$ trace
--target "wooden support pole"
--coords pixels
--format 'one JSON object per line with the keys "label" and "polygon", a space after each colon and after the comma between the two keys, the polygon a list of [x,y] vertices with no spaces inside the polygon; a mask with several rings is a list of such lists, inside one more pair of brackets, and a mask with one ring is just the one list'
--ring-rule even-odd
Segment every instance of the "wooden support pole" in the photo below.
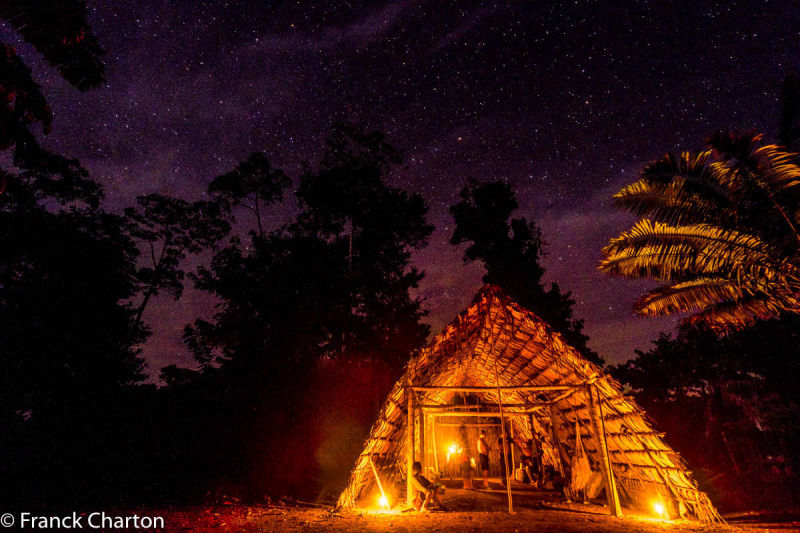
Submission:
{"label": "wooden support pole", "polygon": [[413,386],[414,391],[419,392],[457,392],[480,393],[496,392],[499,389],[505,392],[537,392],[560,391],[569,391],[581,388],[583,385],[552,385],[550,386],[502,386],[498,387],[482,386]]}
{"label": "wooden support pole", "polygon": [[420,459],[424,472],[424,470],[428,463],[426,459],[425,436],[425,425],[426,419],[424,411],[418,411],[419,419],[419,426],[420,434],[419,432],[420,448],[419,450],[420,454]]}
{"label": "wooden support pole", "polygon": [[[462,412],[444,411],[433,409],[425,409],[424,412],[436,417],[483,417],[500,417],[500,411],[474,412]],[[528,412],[507,412],[503,411],[503,416],[507,418],[516,416],[519,417],[524,417],[528,416]]]}
{"label": "wooden support pole", "polygon": [[[508,437],[506,433],[505,420],[505,416],[503,410],[502,395],[501,388],[499,384],[499,376],[497,366],[497,360],[494,356],[494,364],[495,378],[497,386],[498,403],[501,425],[501,430],[503,445],[503,457],[505,465],[506,483],[508,506],[508,512],[513,515],[513,504],[511,490],[511,485],[509,473],[509,446]],[[494,352],[494,343],[492,343],[492,352]]]}
{"label": "wooden support pole", "polygon": [[550,408],[551,430],[551,436],[555,450],[556,459],[558,462],[557,466],[559,471],[563,477],[566,473],[565,465],[567,461],[564,456],[564,451],[558,431],[557,426],[557,408],[555,404],[551,404]]}
{"label": "wooden support pole", "polygon": [[471,427],[500,427],[500,423],[471,423],[467,424],[463,423],[439,423],[438,425],[441,427],[461,427],[467,425]]}
{"label": "wooden support pole", "polygon": [[414,496],[414,491],[412,482],[414,457],[414,414],[413,397],[414,391],[409,385],[406,389],[407,395],[407,440],[406,445],[407,467],[406,479],[407,499],[407,504],[410,508],[413,504]]}
{"label": "wooden support pole", "polygon": [[[485,408],[492,408],[495,406],[490,404],[476,405],[459,405],[431,404],[418,404],[417,407],[426,410],[456,410],[456,412],[479,412],[480,409]],[[522,409],[528,411],[539,408],[543,408],[549,406],[549,403],[515,403],[513,404],[504,404],[504,409]]]}
{"label": "wooden support pole", "polygon": [[432,415],[431,420],[431,443],[433,450],[433,457],[434,465],[437,476],[438,476],[440,472],[439,468],[438,457],[437,443],[436,436],[436,417]]}
{"label": "wooden support pole", "polygon": [[[599,394],[596,385],[586,385],[586,393],[588,397],[588,401],[587,405],[594,429],[595,436],[598,444],[598,457],[605,484],[606,492],[610,513],[613,516],[621,516],[622,514],[620,503],[610,459]],[[597,399],[594,398],[597,393]]]}
{"label": "wooden support pole", "polygon": [[513,420],[509,422],[510,436],[510,441],[508,445],[511,459],[511,477],[513,480],[513,474],[515,467],[516,459],[514,449],[514,424]]}

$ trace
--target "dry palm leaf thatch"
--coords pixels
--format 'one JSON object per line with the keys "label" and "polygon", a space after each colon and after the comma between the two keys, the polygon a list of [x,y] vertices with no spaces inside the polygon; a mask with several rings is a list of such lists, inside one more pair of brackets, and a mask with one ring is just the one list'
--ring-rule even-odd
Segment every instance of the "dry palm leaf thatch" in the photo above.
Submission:
{"label": "dry palm leaf thatch", "polygon": [[668,154],[645,167],[638,180],[622,189],[613,197],[619,206],[642,218],[629,230],[612,239],[604,249],[599,269],[609,274],[632,278],[650,278],[666,283],[643,295],[635,306],[636,312],[643,315],[658,315],[686,312],[696,313],[689,319],[724,330],[745,326],[756,320],[800,311],[800,175],[799,156],[774,145],[762,145],[760,135],[719,135],[708,139],[709,149],[699,153]]}
{"label": "dry palm leaf thatch", "polygon": [[430,421],[421,417],[423,405],[450,412],[463,402],[462,392],[451,389],[481,388],[471,396],[471,408],[497,409],[497,387],[505,388],[503,394],[504,413],[518,441],[535,437],[541,441],[546,463],[563,472],[562,462],[575,447],[575,428],[578,421],[585,452],[594,464],[602,462],[600,436],[591,420],[589,387],[594,388],[604,424],[610,463],[622,503],[651,515],[653,500],[670,502],[674,510],[704,521],[721,521],[719,515],[705,493],[701,492],[681,457],[664,442],[639,405],[623,393],[621,385],[583,357],[537,316],[510,299],[497,287],[485,286],[469,306],[408,363],[404,373],[391,390],[357,460],[347,485],[338,500],[338,509],[374,508],[378,489],[370,463],[371,458],[388,493],[394,487],[393,504],[405,494],[397,485],[405,476],[408,446],[408,394],[414,395],[414,458],[431,467],[431,432],[423,430]]}

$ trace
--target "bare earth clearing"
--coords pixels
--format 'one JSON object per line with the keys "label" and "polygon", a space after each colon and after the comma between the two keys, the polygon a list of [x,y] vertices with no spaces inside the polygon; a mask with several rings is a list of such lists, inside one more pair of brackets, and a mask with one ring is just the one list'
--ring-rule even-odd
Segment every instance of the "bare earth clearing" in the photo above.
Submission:
{"label": "bare earth clearing", "polygon": [[525,491],[515,491],[515,515],[508,515],[506,494],[500,490],[482,491],[466,491],[449,489],[443,500],[450,510],[426,513],[396,512],[331,513],[322,509],[294,507],[254,507],[238,506],[190,508],[163,510],[148,510],[146,514],[161,514],[165,519],[169,531],[230,532],[307,531],[377,532],[382,531],[411,532],[468,532],[491,531],[572,533],[577,532],[591,532],[595,533],[688,531],[693,532],[737,532],[800,531],[798,516],[772,519],[767,515],[729,516],[727,526],[710,526],[688,521],[668,521],[629,516],[619,519],[608,516],[604,508],[593,504],[563,503],[552,493]]}

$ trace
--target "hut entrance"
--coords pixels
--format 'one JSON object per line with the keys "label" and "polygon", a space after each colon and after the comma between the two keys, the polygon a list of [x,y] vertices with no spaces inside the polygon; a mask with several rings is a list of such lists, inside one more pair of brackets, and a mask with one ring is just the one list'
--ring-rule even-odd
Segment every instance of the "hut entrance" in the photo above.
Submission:
{"label": "hut entrance", "polygon": [[[453,487],[461,486],[465,489],[495,489],[507,492],[509,510],[513,510],[513,492],[532,488],[560,493],[569,484],[571,460],[578,451],[577,440],[560,439],[550,416],[554,413],[546,401],[531,401],[504,402],[506,395],[556,393],[555,400],[560,401],[578,391],[591,391],[591,384],[578,385],[495,387],[462,387],[406,386],[408,422],[406,439],[407,467],[406,479],[407,497],[410,502],[414,494],[412,478],[412,458],[421,463],[425,478],[450,481]],[[603,461],[596,469],[595,488],[597,492],[605,488],[610,512],[617,517],[622,513],[611,467],[601,410],[589,410],[597,434]],[[436,403],[443,395],[451,396],[450,404]],[[496,404],[486,403],[485,399],[493,396],[499,399]],[[587,461],[587,476],[592,476],[591,467]],[[480,448],[489,452],[482,457]]]}

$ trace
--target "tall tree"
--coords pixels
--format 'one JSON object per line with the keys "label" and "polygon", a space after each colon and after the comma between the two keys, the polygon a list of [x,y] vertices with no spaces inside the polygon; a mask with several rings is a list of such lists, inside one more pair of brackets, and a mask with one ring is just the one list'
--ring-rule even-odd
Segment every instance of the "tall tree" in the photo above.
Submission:
{"label": "tall tree", "polygon": [[[186,329],[185,339],[203,370],[195,373],[168,367],[164,374],[173,386],[205,388],[206,392],[197,396],[215,399],[208,412],[224,417],[227,436],[212,461],[229,475],[235,475],[264,491],[266,478],[286,480],[287,465],[264,460],[277,445],[283,446],[302,410],[312,404],[307,397],[317,393],[306,386],[318,362],[373,361],[364,368],[386,368],[380,362],[390,363],[395,371],[424,341],[429,329],[420,323],[422,304],[408,293],[423,275],[410,266],[410,249],[423,246],[432,229],[425,220],[426,207],[421,198],[383,183],[396,152],[387,145],[382,135],[343,125],[331,136],[320,169],[305,171],[297,194],[302,209],[295,222],[273,231],[256,230],[232,239],[229,245],[216,252],[209,265],[198,270],[195,279],[198,288],[211,292],[220,300],[218,311],[211,320],[198,320]],[[254,166],[252,157],[232,173],[213,181],[214,193],[233,206],[240,201],[277,202],[288,179],[264,161]],[[236,184],[247,180],[256,188],[247,191]],[[265,179],[249,180],[252,169]],[[295,445],[305,450],[309,445],[306,438]]]}
{"label": "tall tree", "polygon": [[137,197],[137,206],[125,209],[128,234],[144,248],[144,259],[137,270],[141,296],[136,308],[136,321],[141,322],[142,316],[151,298],[163,291],[168,291],[175,299],[182,295],[185,274],[180,264],[190,254],[197,254],[215,243],[227,234],[230,229],[228,222],[221,215],[220,205],[215,202],[192,202],[156,194]]}
{"label": "tall tree", "polygon": [[645,167],[637,181],[613,196],[619,206],[643,218],[628,231],[613,239],[603,250],[604,257],[599,267],[602,272],[633,278],[651,278],[665,283],[641,296],[634,309],[642,316],[692,312],[690,320],[724,328],[735,328],[785,313],[800,313],[800,167],[795,162],[797,156],[775,145],[763,145],[761,135],[717,134],[708,139],[709,149],[698,153],[669,154]]}
{"label": "tall tree", "polygon": [[792,73],[785,77],[782,85],[781,106],[781,115],[778,133],[778,141],[789,151],[796,152],[800,146],[800,79],[796,74]]}
{"label": "tall tree", "polygon": [[587,346],[588,337],[583,332],[583,320],[574,318],[573,311],[574,300],[554,282],[546,289],[542,280],[545,271],[541,263],[545,244],[540,230],[535,223],[524,218],[510,218],[518,206],[514,192],[508,184],[501,181],[482,183],[472,181],[461,190],[461,201],[449,209],[457,223],[450,241],[454,245],[467,244],[464,254],[464,262],[481,260],[487,270],[482,281],[500,286],[515,300],[538,315],[563,335],[568,342],[590,360],[603,365],[603,359]]}
{"label": "tall tree", "polygon": [[381,132],[366,131],[352,124],[339,124],[329,138],[321,167],[317,172],[307,172],[302,176],[297,195],[303,208],[293,231],[325,240],[347,264],[347,282],[352,312],[342,333],[345,343],[340,349],[379,357],[398,369],[412,351],[423,345],[429,328],[419,322],[424,315],[420,300],[410,298],[409,291],[417,286],[423,274],[411,265],[411,250],[424,247],[434,228],[426,220],[427,206],[420,196],[386,184],[384,180],[401,160],[401,154],[388,143]]}
{"label": "tall tree", "polygon": [[263,217],[269,206],[282,200],[284,192],[292,183],[282,170],[273,168],[270,162],[263,154],[257,152],[252,154],[231,171],[215,178],[209,186],[208,190],[211,195],[215,197],[220,206],[230,214],[232,222],[236,222],[237,217],[233,212],[236,207],[241,207],[250,211],[255,218],[257,236],[264,237]]}

